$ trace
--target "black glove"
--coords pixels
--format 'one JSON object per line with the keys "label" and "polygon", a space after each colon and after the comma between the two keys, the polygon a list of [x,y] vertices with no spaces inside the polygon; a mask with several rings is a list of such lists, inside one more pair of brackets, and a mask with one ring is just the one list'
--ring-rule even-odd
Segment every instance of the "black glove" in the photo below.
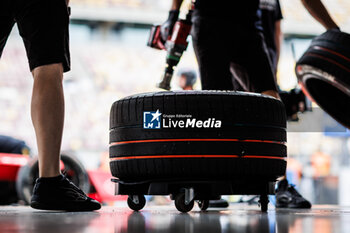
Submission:
{"label": "black glove", "polygon": [[173,30],[173,28],[175,24],[178,19],[179,14],[179,10],[171,10],[170,12],[169,10],[169,15],[167,20],[162,24],[160,30],[162,41],[164,44],[168,38],[171,34]]}

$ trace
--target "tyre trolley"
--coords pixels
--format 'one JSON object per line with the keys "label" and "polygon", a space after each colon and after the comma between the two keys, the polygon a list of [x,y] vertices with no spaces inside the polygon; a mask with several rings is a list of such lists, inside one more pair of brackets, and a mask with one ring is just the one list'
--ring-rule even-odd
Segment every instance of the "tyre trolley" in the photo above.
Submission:
{"label": "tyre trolley", "polygon": [[201,210],[207,210],[210,200],[219,200],[221,195],[259,195],[261,209],[264,213],[268,208],[268,195],[274,194],[275,183],[277,179],[285,174],[286,166],[286,119],[284,107],[281,101],[274,98],[258,94],[235,92],[209,91],[185,91],[173,92],[170,91],[135,95],[116,101],[111,108],[110,125],[110,168],[116,184],[116,195],[129,195],[127,202],[130,208],[136,211],[140,210],[145,206],[146,202],[144,195],[169,195],[174,202],[177,209],[182,212],[191,211],[196,201]]}

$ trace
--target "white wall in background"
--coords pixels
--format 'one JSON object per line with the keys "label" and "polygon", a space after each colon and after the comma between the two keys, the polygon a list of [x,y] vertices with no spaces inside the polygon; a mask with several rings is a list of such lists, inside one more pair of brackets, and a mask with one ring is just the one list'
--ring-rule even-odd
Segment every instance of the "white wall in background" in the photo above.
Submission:
{"label": "white wall in background", "polygon": [[350,168],[343,168],[340,170],[339,177],[339,186],[338,184],[339,190],[339,205],[344,206],[350,206]]}

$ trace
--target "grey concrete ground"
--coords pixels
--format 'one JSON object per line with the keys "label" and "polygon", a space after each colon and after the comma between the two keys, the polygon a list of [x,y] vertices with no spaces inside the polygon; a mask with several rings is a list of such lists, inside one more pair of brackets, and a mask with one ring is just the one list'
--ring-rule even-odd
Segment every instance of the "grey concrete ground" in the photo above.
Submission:
{"label": "grey concrete ground", "polygon": [[198,208],[194,208],[189,214],[180,214],[173,205],[168,206],[146,206],[141,212],[133,212],[125,206],[111,207],[105,207],[101,210],[96,212],[79,212],[73,213],[51,212],[33,210],[29,207],[0,206],[0,233],[8,232],[21,233],[31,232],[44,233],[54,233],[58,232],[71,233],[90,233],[94,232],[105,233],[116,233],[123,232],[127,233],[136,232],[150,232],[195,233],[254,232],[265,233],[263,232],[278,233],[285,232],[298,233],[302,232],[313,233],[350,232],[350,207],[344,208],[337,206],[316,206],[311,210],[285,210],[287,209],[276,210],[271,207],[267,214],[262,214],[256,206],[238,205],[231,205],[230,208],[223,210],[210,210],[206,212],[200,212]]}

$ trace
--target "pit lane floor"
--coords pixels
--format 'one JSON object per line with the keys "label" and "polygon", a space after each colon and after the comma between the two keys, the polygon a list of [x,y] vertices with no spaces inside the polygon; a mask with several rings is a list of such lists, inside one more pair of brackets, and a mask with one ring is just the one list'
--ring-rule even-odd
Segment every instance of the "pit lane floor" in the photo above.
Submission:
{"label": "pit lane floor", "polygon": [[108,207],[104,207],[100,210],[95,212],[78,212],[72,213],[56,212],[52,211],[50,212],[34,210],[29,207],[17,206],[0,206],[0,233],[8,232],[23,233],[29,232],[44,233],[54,233],[58,232],[71,233],[90,233],[94,232],[105,233],[122,233],[164,232],[183,233],[188,232],[193,233],[256,232],[263,233],[268,232],[272,233],[297,232],[318,233],[341,232],[350,232],[350,207],[328,206],[321,205],[315,206],[310,210],[296,210],[280,209],[276,210],[270,204],[268,214],[261,213],[257,206],[251,206],[239,204],[231,204],[229,208],[224,210],[214,209],[204,212],[200,212],[197,206],[187,214],[180,214],[173,205],[165,206],[146,206],[141,212],[133,212],[124,204],[120,206]]}

